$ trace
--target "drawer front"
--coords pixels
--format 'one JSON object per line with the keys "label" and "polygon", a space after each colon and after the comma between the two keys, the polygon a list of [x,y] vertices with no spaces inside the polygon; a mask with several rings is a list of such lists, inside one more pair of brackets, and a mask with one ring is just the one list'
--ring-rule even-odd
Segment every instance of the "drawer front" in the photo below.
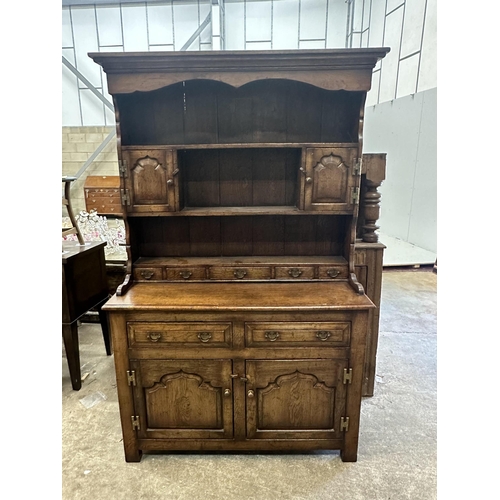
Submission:
{"label": "drawer front", "polygon": [[120,196],[119,189],[99,189],[95,188],[97,189],[87,189],[85,190],[86,194],[87,197],[100,198],[115,198],[120,199]]}
{"label": "drawer front", "polygon": [[184,347],[189,346],[230,347],[232,342],[232,323],[186,322],[130,322],[128,325],[129,346],[134,347],[153,347],[163,345]]}
{"label": "drawer front", "polygon": [[331,347],[344,347],[349,346],[351,326],[349,322],[296,322],[292,323],[280,322],[247,322],[245,325],[245,344],[249,347],[267,347],[271,345],[274,347],[316,347],[321,345]]}
{"label": "drawer front", "polygon": [[162,268],[135,268],[133,274],[135,280],[142,281],[158,281],[162,280],[163,276],[163,272]]}
{"label": "drawer front", "polygon": [[347,279],[348,275],[348,271],[347,266],[319,266],[319,279]]}
{"label": "drawer front", "polygon": [[271,279],[271,267],[217,267],[215,266],[210,268],[209,273],[210,278],[216,280],[239,280],[243,281],[246,280]]}
{"label": "drawer front", "polygon": [[171,281],[175,281],[179,280],[181,281],[198,280],[206,280],[206,275],[205,268],[201,267],[187,268],[167,268],[166,272],[167,276],[167,280]]}
{"label": "drawer front", "polygon": [[300,266],[302,267],[275,267],[275,278],[278,279],[292,279],[290,280],[299,279],[314,279],[314,267]]}

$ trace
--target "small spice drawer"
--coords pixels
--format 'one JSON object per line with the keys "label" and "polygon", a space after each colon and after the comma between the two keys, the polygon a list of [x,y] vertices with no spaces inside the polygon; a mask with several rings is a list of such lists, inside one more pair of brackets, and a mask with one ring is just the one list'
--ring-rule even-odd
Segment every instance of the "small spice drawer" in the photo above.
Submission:
{"label": "small spice drawer", "polygon": [[268,347],[272,344],[277,347],[316,347],[320,345],[331,347],[344,347],[349,346],[351,327],[350,322],[295,322],[291,323],[279,322],[247,322],[245,325],[245,344],[249,347]]}
{"label": "small spice drawer", "polygon": [[210,279],[219,280],[241,280],[264,279],[271,279],[271,267],[224,267],[214,266],[209,269]]}
{"label": "small spice drawer", "polygon": [[127,326],[128,330],[129,345],[132,347],[157,347],[163,344],[168,344],[169,348],[177,346],[181,347],[192,346],[231,347],[232,341],[232,323],[188,322],[129,322]]}
{"label": "small spice drawer", "polygon": [[301,266],[303,267],[275,267],[275,279],[293,279],[314,279],[314,267]]}
{"label": "small spice drawer", "polygon": [[175,281],[202,280],[206,279],[206,272],[204,267],[181,268],[177,267],[175,268],[167,268],[166,271],[167,280],[171,281]]}
{"label": "small spice drawer", "polygon": [[348,271],[347,266],[319,266],[319,279],[346,279],[348,276]]}
{"label": "small spice drawer", "polygon": [[133,272],[135,281],[161,281],[163,278],[163,270],[160,266],[159,268],[135,268]]}

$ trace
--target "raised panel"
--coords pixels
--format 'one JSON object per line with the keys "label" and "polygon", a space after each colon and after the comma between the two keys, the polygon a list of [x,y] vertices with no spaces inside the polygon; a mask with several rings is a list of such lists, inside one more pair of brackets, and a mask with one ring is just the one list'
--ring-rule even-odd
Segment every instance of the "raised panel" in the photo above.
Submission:
{"label": "raised panel", "polygon": [[347,367],[347,360],[280,360],[266,361],[247,361],[247,439],[335,439],[341,437],[340,426],[340,419],[345,409],[345,387],[342,380],[343,368]]}
{"label": "raised panel", "polygon": [[355,186],[355,177],[352,173],[356,156],[354,149],[346,148],[334,148],[330,149],[322,148],[314,149],[307,149],[306,161],[305,206],[306,210],[323,210],[350,209],[353,205],[351,200],[352,190]]}
{"label": "raised panel", "polygon": [[124,155],[127,161],[128,175],[126,179],[130,198],[129,210],[139,212],[171,211],[175,209],[175,184],[177,177],[173,175],[174,159],[172,150],[141,150],[126,152]]}
{"label": "raised panel", "polygon": [[149,360],[130,363],[136,372],[136,384],[134,388],[135,404],[142,423],[137,435],[143,438],[191,438],[215,438],[232,437],[233,427],[232,397],[227,395],[227,389],[231,395],[231,360]]}

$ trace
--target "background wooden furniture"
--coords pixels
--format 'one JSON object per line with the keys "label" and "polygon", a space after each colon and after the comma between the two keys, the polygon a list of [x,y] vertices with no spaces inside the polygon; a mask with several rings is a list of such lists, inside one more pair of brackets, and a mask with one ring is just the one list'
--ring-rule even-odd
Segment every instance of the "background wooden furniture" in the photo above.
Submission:
{"label": "background wooden furniture", "polygon": [[355,248],[360,192],[364,103],[375,64],[389,49],[342,50],[88,54],[106,71],[109,91],[115,102],[123,211],[127,232],[127,278],[104,308],[110,315],[126,461],[138,461],[147,450],[231,450],[340,449],[343,461],[356,461],[369,311],[375,309],[356,274]]}
{"label": "background wooden furniture", "polygon": [[386,175],[386,154],[363,154],[360,196],[360,208],[357,223],[357,238],[355,250],[356,273],[366,292],[376,307],[369,312],[365,362],[362,395],[369,397],[373,396],[375,383],[376,369],[376,358],[378,341],[381,297],[384,245],[378,242],[377,224],[380,213],[380,202],[381,196],[378,190]]}
{"label": "background wooden furniture", "polygon": [[87,213],[94,209],[100,215],[108,215],[121,216],[120,184],[120,180],[119,176],[88,176],[84,185],[84,194]]}
{"label": "background wooden furniture", "polygon": [[64,242],[62,250],[62,332],[73,390],[79,390],[81,386],[81,377],[78,332],[78,319],[93,307],[98,311],[107,355],[111,355],[111,348],[107,316],[102,310],[103,305],[109,297],[106,275],[104,249],[106,242],[92,242],[81,245],[76,242]]}

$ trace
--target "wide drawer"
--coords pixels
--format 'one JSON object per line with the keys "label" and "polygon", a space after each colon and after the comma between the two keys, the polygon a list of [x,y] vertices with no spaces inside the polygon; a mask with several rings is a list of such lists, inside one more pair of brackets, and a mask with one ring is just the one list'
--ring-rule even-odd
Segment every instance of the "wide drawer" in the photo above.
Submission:
{"label": "wide drawer", "polygon": [[206,279],[206,272],[204,267],[199,267],[181,268],[178,267],[174,268],[167,268],[166,272],[167,276],[167,280],[171,281],[175,281],[179,280],[181,281],[196,280],[202,280]]}
{"label": "wide drawer", "polygon": [[264,279],[271,279],[271,267],[224,267],[214,266],[210,268],[209,273],[210,278],[216,280],[241,280]]}
{"label": "wide drawer", "polygon": [[232,340],[232,323],[190,322],[130,322],[128,325],[128,331],[129,343],[131,347],[139,347],[158,346],[163,344],[167,344],[171,347],[180,346],[199,345],[217,347],[230,347]]}
{"label": "wide drawer", "polygon": [[278,347],[292,346],[301,347],[316,347],[320,345],[331,347],[344,347],[350,345],[351,322],[245,322],[245,344],[249,347],[263,347],[271,345]]}
{"label": "wide drawer", "polygon": [[135,268],[133,272],[134,278],[136,280],[141,281],[145,280],[150,281],[157,281],[162,280],[163,276],[163,270],[160,266],[159,268]]}
{"label": "wide drawer", "polygon": [[299,267],[275,267],[275,278],[278,279],[314,279],[314,267],[303,266]]}

